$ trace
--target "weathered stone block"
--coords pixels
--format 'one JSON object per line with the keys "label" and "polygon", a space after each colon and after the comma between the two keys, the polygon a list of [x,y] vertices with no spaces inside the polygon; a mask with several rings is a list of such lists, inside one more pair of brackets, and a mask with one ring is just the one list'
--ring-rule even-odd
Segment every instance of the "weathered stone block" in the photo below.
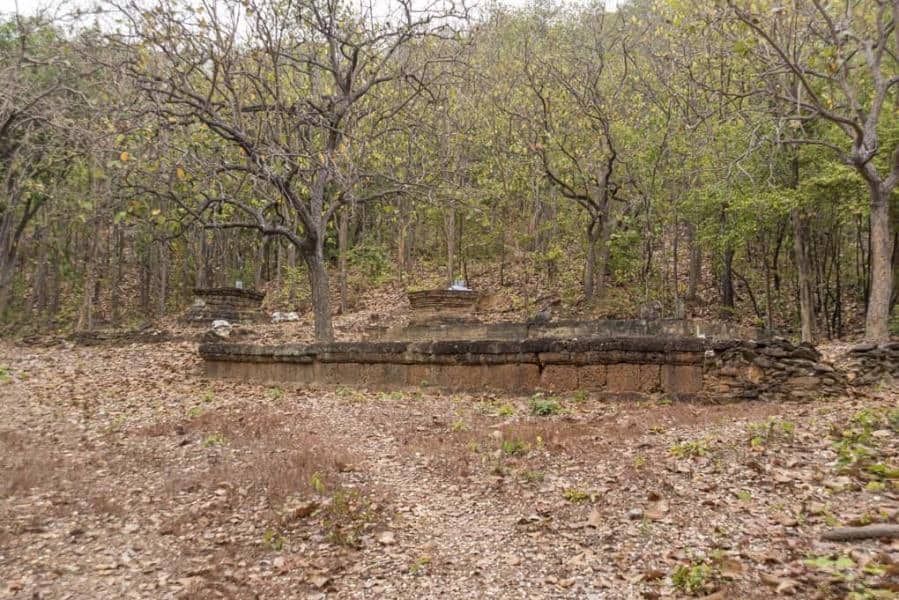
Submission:
{"label": "weathered stone block", "polygon": [[545,366],[540,377],[540,386],[544,389],[555,392],[568,392],[577,390],[579,385],[578,380],[578,367],[570,365],[559,365],[551,364]]}
{"label": "weathered stone block", "polygon": [[691,395],[701,393],[703,386],[703,373],[701,365],[662,365],[660,374],[661,380],[661,387],[666,393]]}
{"label": "weathered stone block", "polygon": [[609,364],[607,368],[607,390],[611,392],[651,392],[657,390],[660,386],[660,365],[618,364]]}
{"label": "weathered stone block", "polygon": [[598,364],[600,365],[585,365],[578,368],[578,388],[583,390],[592,391],[602,390],[606,387],[607,379],[607,369],[606,365]]}

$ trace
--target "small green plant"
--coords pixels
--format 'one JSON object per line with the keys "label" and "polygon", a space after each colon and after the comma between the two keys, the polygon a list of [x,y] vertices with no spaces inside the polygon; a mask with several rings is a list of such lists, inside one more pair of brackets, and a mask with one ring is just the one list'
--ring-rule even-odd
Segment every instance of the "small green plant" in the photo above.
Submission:
{"label": "small green plant", "polygon": [[637,454],[634,459],[634,468],[637,470],[642,470],[646,465],[647,461],[645,456],[641,454]]}
{"label": "small green plant", "polygon": [[0,364],[0,384],[6,384],[12,382],[12,375],[11,370],[8,365]]}
{"label": "small green plant", "polygon": [[530,449],[530,445],[522,440],[514,438],[502,440],[500,448],[503,454],[509,455],[511,456],[527,454]]}
{"label": "small green plant", "polygon": [[877,413],[870,409],[862,409],[851,418],[851,423],[858,426],[867,431],[871,431],[877,428],[881,423],[881,417]]}
{"label": "small green plant", "polygon": [[467,426],[463,418],[460,417],[452,423],[451,428],[453,432],[461,432],[467,430]]}
{"label": "small green plant", "polygon": [[889,425],[893,430],[895,432],[899,432],[899,408],[895,408],[888,411],[887,416],[887,420]]}
{"label": "small green plant", "polygon": [[693,458],[706,456],[710,451],[709,441],[703,437],[702,439],[690,440],[672,446],[668,449],[672,454],[679,458]]}
{"label": "small green plant", "polygon": [[673,402],[670,397],[666,396],[662,396],[657,402],[657,406],[670,406]]}
{"label": "small green plant", "polygon": [[875,463],[867,466],[866,471],[881,480],[890,479],[899,479],[899,469],[883,463]]}
{"label": "small green plant", "polygon": [[263,544],[274,551],[280,551],[283,549],[285,541],[282,535],[272,528],[267,528],[263,535]]}
{"label": "small green plant", "polygon": [[210,434],[205,437],[202,442],[202,447],[206,448],[225,445],[226,439],[223,434],[219,432],[215,432]]}
{"label": "small green plant", "polygon": [[194,406],[187,411],[187,418],[196,418],[203,414],[203,409],[199,406]]}
{"label": "small green plant", "polygon": [[587,401],[588,396],[586,391],[579,389],[572,394],[572,401],[577,404],[581,404]]}
{"label": "small green plant", "polygon": [[282,399],[284,395],[284,390],[279,387],[273,387],[268,390],[267,394],[269,398],[276,401]]}
{"label": "small green plant", "polygon": [[520,474],[523,480],[529,483],[538,483],[543,481],[545,476],[543,472],[539,471],[531,470],[525,470]]}
{"label": "small green plant", "polygon": [[516,414],[516,409],[511,403],[505,403],[498,407],[497,412],[498,416],[507,417],[512,416]]}
{"label": "small green plant", "polygon": [[201,402],[206,403],[211,403],[214,399],[214,392],[210,389],[206,389],[201,396]]}
{"label": "small green plant", "polygon": [[365,531],[374,520],[375,514],[366,498],[358,490],[336,490],[330,502],[322,507],[322,522],[328,538],[332,543],[353,548],[359,548],[362,544],[362,539]]}
{"label": "small green plant", "polygon": [[680,592],[689,595],[697,595],[703,592],[712,575],[711,567],[702,562],[685,565],[678,565],[675,569],[671,576],[673,586]]}
{"label": "small green plant", "polygon": [[416,559],[409,568],[410,574],[416,574],[423,570],[428,565],[432,562],[432,558],[428,555],[424,555]]}
{"label": "small green plant", "polygon": [[322,475],[318,472],[314,472],[310,477],[309,483],[311,488],[318,494],[323,494],[326,489]]}
{"label": "small green plant", "polygon": [[750,491],[745,489],[743,489],[736,493],[738,499],[742,502],[748,502],[752,500],[752,495]]}
{"label": "small green plant", "polygon": [[568,488],[562,491],[563,496],[568,502],[575,503],[582,503],[592,499],[592,494],[584,490],[577,488]]}
{"label": "small green plant", "polygon": [[530,398],[530,405],[532,414],[539,416],[549,416],[558,414],[562,411],[562,407],[556,398],[551,396],[545,398],[542,393],[538,393]]}
{"label": "small green plant", "polygon": [[850,570],[856,567],[856,563],[852,558],[846,555],[840,555],[832,558],[830,555],[816,556],[812,555],[803,561],[806,565],[812,568],[833,573]]}
{"label": "small green plant", "polygon": [[121,415],[115,419],[105,428],[107,433],[114,433],[118,431],[122,428],[126,421],[125,415]]}
{"label": "small green plant", "polygon": [[795,431],[795,424],[789,421],[785,421],[772,417],[765,421],[752,423],[747,426],[747,430],[750,438],[750,446],[753,448],[761,448],[776,442],[792,441]]}

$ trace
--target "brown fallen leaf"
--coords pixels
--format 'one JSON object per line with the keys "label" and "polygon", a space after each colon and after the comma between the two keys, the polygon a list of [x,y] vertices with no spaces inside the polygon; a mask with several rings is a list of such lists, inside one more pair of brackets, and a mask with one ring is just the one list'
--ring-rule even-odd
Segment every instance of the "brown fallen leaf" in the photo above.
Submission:
{"label": "brown fallen leaf", "polygon": [[762,582],[771,587],[775,587],[775,592],[779,594],[790,594],[794,593],[796,588],[799,584],[798,581],[788,578],[763,573],[759,575]]}
{"label": "brown fallen leaf", "polygon": [[659,569],[647,569],[643,574],[643,581],[654,581],[662,579],[666,576],[665,572]]}
{"label": "brown fallen leaf", "polygon": [[669,505],[667,501],[668,500],[660,499],[647,508],[644,514],[646,518],[655,521],[661,520],[669,510]]}
{"label": "brown fallen leaf", "polygon": [[733,579],[738,577],[744,573],[744,566],[738,561],[731,558],[725,558],[721,561],[720,570],[722,576],[729,579]]}

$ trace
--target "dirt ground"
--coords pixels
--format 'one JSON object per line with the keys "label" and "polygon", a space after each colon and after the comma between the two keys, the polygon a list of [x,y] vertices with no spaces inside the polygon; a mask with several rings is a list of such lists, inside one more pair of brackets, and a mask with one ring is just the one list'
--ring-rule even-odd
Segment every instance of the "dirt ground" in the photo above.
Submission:
{"label": "dirt ground", "polygon": [[380,393],[344,388],[279,387],[205,379],[192,341],[117,346],[0,347],[0,598],[658,598],[690,596],[720,598],[893,598],[899,588],[899,541],[823,542],[822,533],[836,526],[899,521],[899,414],[896,391],[887,387],[849,398],[822,398],[813,403],[782,405],[757,402],[714,405],[659,402],[604,402],[579,394],[560,398],[442,393],[431,388]]}

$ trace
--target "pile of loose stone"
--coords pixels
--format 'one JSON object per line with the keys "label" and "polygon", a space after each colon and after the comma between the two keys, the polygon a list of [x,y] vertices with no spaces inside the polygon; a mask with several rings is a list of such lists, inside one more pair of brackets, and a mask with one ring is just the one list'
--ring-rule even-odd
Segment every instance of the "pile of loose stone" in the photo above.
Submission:
{"label": "pile of loose stone", "polygon": [[844,356],[843,367],[851,384],[855,386],[861,386],[874,385],[887,380],[899,377],[899,342],[891,342],[884,344],[877,344],[873,342],[865,342],[852,347]]}
{"label": "pile of loose stone", "polygon": [[713,398],[730,399],[801,400],[810,400],[823,396],[843,393],[846,389],[846,377],[827,362],[822,361],[822,356],[813,346],[805,344],[796,345],[785,339],[774,338],[767,340],[730,340],[713,343],[706,353],[704,369],[706,394]]}

